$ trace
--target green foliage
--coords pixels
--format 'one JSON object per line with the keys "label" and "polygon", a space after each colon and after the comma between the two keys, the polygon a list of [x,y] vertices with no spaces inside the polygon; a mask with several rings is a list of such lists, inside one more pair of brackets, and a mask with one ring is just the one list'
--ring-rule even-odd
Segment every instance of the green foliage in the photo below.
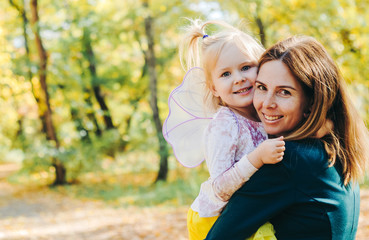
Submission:
{"label": "green foliage", "polygon": [[[40,85],[38,81],[38,59],[34,37],[29,25],[24,25],[28,40],[29,54],[26,50],[22,18],[18,11],[6,1],[0,1],[0,40],[1,44],[0,59],[0,147],[1,161],[12,161],[23,162],[23,173],[53,173],[51,165],[54,157],[66,165],[68,181],[76,181],[87,172],[102,171],[106,161],[118,161],[122,158],[136,160],[125,164],[128,170],[142,169],[141,165],[149,165],[151,171],[156,171],[158,145],[150,105],[147,67],[144,56],[148,46],[144,28],[144,19],[149,11],[153,18],[155,50],[158,76],[158,105],[162,121],[168,113],[167,99],[169,94],[182,80],[184,73],[180,66],[177,49],[180,39],[183,35],[182,26],[187,23],[184,18],[223,19],[235,25],[242,19],[246,20],[246,29],[262,40],[262,30],[266,47],[279,40],[293,34],[304,34],[313,36],[323,43],[336,61],[349,85],[351,96],[362,116],[369,122],[369,46],[369,9],[367,0],[348,1],[344,0],[332,1],[328,0],[314,1],[284,0],[280,1],[244,0],[240,1],[210,0],[193,0],[179,1],[151,0],[149,9],[144,9],[141,1],[128,0],[94,1],[57,1],[45,0],[39,1],[40,21],[40,30],[48,55],[47,82],[54,123],[61,148],[56,149],[55,144],[45,141],[45,135],[42,130],[37,102],[40,92]],[[99,86],[116,129],[107,130],[104,118],[107,113],[102,110],[94,91],[93,86]],[[143,190],[133,186],[124,190],[134,194],[144,194],[148,199],[152,197],[147,191],[155,196],[160,190],[148,185]],[[183,194],[188,179],[172,182]],[[87,53],[87,39],[94,54],[92,61]],[[164,183],[157,183],[165,190],[177,192]],[[91,62],[95,63],[95,76],[91,68]],[[26,17],[31,16],[26,5]],[[160,192],[164,199],[166,194]],[[20,4],[24,1],[13,1]]]}
{"label": "green foliage", "polygon": [[[81,174],[88,172],[92,172],[101,170],[102,159],[108,156],[113,156],[118,151],[122,143],[120,139],[118,131],[113,129],[114,130],[105,131],[101,137],[94,136],[90,136],[90,141],[80,141],[80,139],[75,140],[72,144],[67,147],[62,147],[58,149],[48,141],[40,141],[37,145],[33,142],[32,144],[28,143],[28,146],[24,146],[24,153],[22,150],[18,149],[24,157],[23,163],[22,174],[26,173],[30,174],[38,172],[46,172],[51,173],[55,170],[49,167],[53,164],[53,159],[57,159],[63,163],[67,171],[67,178],[69,182],[75,182]],[[25,139],[23,144],[25,144]]]}
{"label": "green foliage", "polygon": [[360,187],[363,188],[369,188],[369,172],[368,170],[365,176],[363,181],[361,182]]}

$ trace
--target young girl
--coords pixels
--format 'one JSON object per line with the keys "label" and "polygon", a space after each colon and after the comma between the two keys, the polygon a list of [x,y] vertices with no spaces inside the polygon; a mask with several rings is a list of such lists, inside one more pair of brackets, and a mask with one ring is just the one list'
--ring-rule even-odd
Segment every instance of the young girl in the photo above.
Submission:
{"label": "young girl", "polygon": [[[189,70],[195,67],[201,67],[204,72],[206,106],[210,102],[217,111],[206,128],[203,139],[205,148],[204,155],[209,172],[211,177],[201,185],[200,193],[191,206],[187,217],[189,236],[190,240],[204,239],[212,226],[234,192],[238,189],[264,164],[274,164],[282,160],[284,152],[284,142],[282,137],[267,140],[267,136],[257,116],[253,103],[254,84],[257,74],[257,62],[264,50],[254,38],[243,32],[225,23],[218,21],[210,21],[203,23],[196,19],[189,28],[187,33],[180,46],[180,56],[182,65]],[[251,239],[275,239],[272,225],[268,222],[258,230]],[[209,25],[217,25],[226,29],[210,36],[205,33],[204,28]],[[175,145],[166,131],[164,135],[170,144]],[[167,129],[168,120],[170,113],[162,129]],[[173,147],[176,153],[177,148]]]}

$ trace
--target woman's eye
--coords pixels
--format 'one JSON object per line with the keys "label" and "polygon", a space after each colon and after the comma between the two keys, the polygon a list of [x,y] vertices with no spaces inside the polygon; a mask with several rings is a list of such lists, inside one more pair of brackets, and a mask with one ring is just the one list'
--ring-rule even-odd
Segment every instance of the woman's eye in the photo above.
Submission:
{"label": "woman's eye", "polygon": [[287,90],[282,90],[281,89],[280,94],[284,96],[288,96],[292,94]]}
{"label": "woman's eye", "polygon": [[231,75],[230,72],[225,72],[220,76],[223,77],[227,77]]}
{"label": "woman's eye", "polygon": [[250,66],[243,66],[241,70],[244,71],[246,71],[250,69],[252,67]]}
{"label": "woman's eye", "polygon": [[266,90],[266,87],[262,85],[258,85],[255,87],[259,90],[264,91]]}

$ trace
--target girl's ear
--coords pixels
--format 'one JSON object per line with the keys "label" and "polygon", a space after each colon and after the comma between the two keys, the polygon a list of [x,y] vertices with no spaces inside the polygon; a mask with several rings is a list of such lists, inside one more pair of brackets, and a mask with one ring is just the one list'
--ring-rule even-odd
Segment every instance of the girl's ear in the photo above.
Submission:
{"label": "girl's ear", "polygon": [[210,89],[212,93],[215,97],[219,97],[219,95],[216,89],[215,88],[215,87],[212,83],[212,87],[211,85]]}

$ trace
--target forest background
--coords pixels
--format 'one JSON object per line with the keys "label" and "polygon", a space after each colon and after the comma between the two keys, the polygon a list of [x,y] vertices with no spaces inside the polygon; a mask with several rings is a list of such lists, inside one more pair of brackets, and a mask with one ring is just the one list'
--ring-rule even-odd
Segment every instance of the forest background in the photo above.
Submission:
{"label": "forest background", "polygon": [[[167,101],[170,91],[180,84],[185,73],[180,65],[178,54],[178,44],[183,33],[182,28],[189,22],[184,18],[221,19],[237,26],[242,20],[247,29],[266,47],[291,35],[300,34],[313,36],[325,46],[339,66],[348,85],[351,99],[369,126],[369,2],[365,0],[236,0],[232,1],[160,0],[38,0],[1,0],[0,5],[0,154],[0,164],[14,167],[11,175],[5,181],[15,186],[40,187],[78,198],[96,199],[118,206],[188,206],[197,194],[200,182],[207,178],[204,164],[192,169],[185,169],[177,162],[169,145],[164,141],[161,131],[163,121],[168,113]],[[362,184],[362,188],[369,186],[367,178]]]}

